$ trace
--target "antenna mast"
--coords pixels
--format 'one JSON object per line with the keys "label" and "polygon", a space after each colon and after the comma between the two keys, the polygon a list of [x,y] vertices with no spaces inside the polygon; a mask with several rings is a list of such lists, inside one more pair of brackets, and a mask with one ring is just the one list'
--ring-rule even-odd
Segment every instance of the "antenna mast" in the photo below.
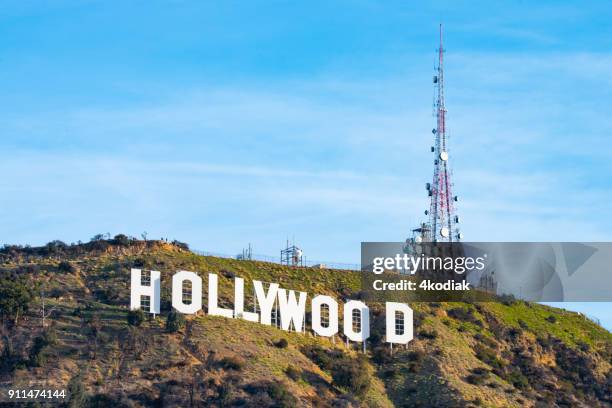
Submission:
{"label": "antenna mast", "polygon": [[435,242],[452,242],[461,240],[462,235],[456,226],[459,222],[459,218],[455,213],[454,203],[458,201],[458,197],[452,195],[452,187],[451,174],[449,163],[449,151],[447,145],[448,137],[446,127],[446,115],[444,85],[444,56],[442,23],[440,25],[440,44],[438,52],[438,65],[433,80],[437,95],[435,104],[436,112],[436,127],[432,131],[434,138],[434,145],[430,148],[434,155],[434,169],[433,182],[427,185],[428,193],[431,199],[429,211],[424,212],[430,217],[429,224],[431,231],[430,239]]}

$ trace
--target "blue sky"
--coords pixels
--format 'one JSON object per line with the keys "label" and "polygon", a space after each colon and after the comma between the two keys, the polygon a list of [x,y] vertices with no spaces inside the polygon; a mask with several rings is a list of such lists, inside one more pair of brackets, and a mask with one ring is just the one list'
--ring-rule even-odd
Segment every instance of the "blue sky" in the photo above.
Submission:
{"label": "blue sky", "polygon": [[[612,83],[612,8],[608,2],[437,2],[419,7],[400,1],[303,2],[87,1],[4,1],[0,6],[0,161],[2,201],[0,208],[0,243],[41,244],[53,239],[75,242],[105,232],[181,239],[199,249],[233,254],[251,241],[256,253],[276,255],[287,237],[294,237],[310,259],[358,262],[360,241],[402,241],[420,220],[428,202],[423,185],[431,179],[432,78],[439,21],[445,23],[448,124],[455,186],[466,241],[611,241],[612,221],[607,215],[612,197],[612,154],[610,106]],[[607,304],[594,307],[604,323],[612,327]]]}

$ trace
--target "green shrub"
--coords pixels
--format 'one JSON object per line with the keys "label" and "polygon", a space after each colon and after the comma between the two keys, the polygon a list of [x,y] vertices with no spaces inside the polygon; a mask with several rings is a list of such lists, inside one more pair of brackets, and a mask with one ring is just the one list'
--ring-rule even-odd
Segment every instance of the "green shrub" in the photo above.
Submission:
{"label": "green shrub", "polygon": [[186,251],[189,251],[189,245],[186,243],[176,240],[175,240],[171,242],[173,243],[172,244],[177,247]]}
{"label": "green shrub", "polygon": [[239,371],[243,369],[245,364],[245,362],[239,358],[237,357],[232,356],[228,356],[223,358],[219,361],[219,366],[227,370],[234,370]]}
{"label": "green shrub", "polygon": [[77,270],[76,269],[70,262],[66,261],[61,261],[58,266],[58,271],[66,273],[73,273]]}
{"label": "green shrub", "polygon": [[34,354],[30,354],[29,362],[30,366],[35,367],[43,367],[46,365],[47,361],[47,357],[46,353],[42,350],[39,351]]}
{"label": "green shrub", "polygon": [[407,355],[407,359],[409,362],[408,368],[409,372],[413,373],[417,373],[421,369],[425,356],[425,352],[420,350],[410,351]]}
{"label": "green shrub", "polygon": [[312,345],[302,348],[303,353],[322,369],[331,373],[334,385],[344,388],[352,392],[356,396],[361,398],[366,394],[369,389],[371,382],[366,358],[362,355],[357,359],[351,358],[339,350],[327,350],[317,345]]}
{"label": "green shrub", "polygon": [[231,403],[234,397],[235,391],[235,385],[230,382],[222,382],[217,388],[217,395],[216,399],[220,407],[226,407],[231,406]]}
{"label": "green shrub", "polygon": [[124,246],[129,246],[130,244],[130,238],[123,234],[118,234],[113,238],[113,242],[115,245]]}
{"label": "green shrub", "polygon": [[521,336],[523,332],[522,331],[521,329],[513,327],[511,327],[507,329],[507,334],[509,337],[514,339],[515,338]]}
{"label": "green shrub", "polygon": [[334,364],[334,360],[337,356],[336,352],[328,351],[317,345],[312,345],[310,346],[305,346],[302,351],[307,357],[322,369],[326,371],[330,371]]}
{"label": "green shrub", "polygon": [[504,378],[505,380],[512,384],[519,389],[524,389],[528,387],[529,383],[528,379],[521,372],[521,371],[517,369],[512,369]]}
{"label": "green shrub", "polygon": [[487,346],[492,349],[496,349],[498,346],[498,344],[496,340],[490,337],[486,336],[481,333],[478,333],[474,335],[474,339],[478,341],[484,345]]}
{"label": "green shrub", "polygon": [[277,406],[284,408],[294,407],[297,403],[297,399],[281,384],[276,382],[271,382],[267,389],[268,395],[275,401]]}
{"label": "green shrub", "polygon": [[283,349],[288,347],[288,341],[284,338],[282,338],[275,343],[274,344],[277,348],[281,348]]}
{"label": "green shrub", "polygon": [[45,365],[47,361],[47,354],[45,349],[49,346],[57,344],[57,336],[56,332],[54,328],[50,328],[41,335],[36,337],[35,338],[29,352],[29,364],[34,367],[41,367]]}
{"label": "green shrub", "polygon": [[[292,408],[297,405],[298,401],[286,388],[282,383],[270,381],[263,381],[255,384],[249,384],[245,387],[245,391],[252,395],[260,397],[262,393],[267,395],[274,403],[272,406],[280,408]],[[267,404],[260,404],[254,406],[270,406]]]}
{"label": "green shrub", "polygon": [[184,315],[174,310],[171,310],[167,317],[166,324],[166,332],[171,333],[176,333],[184,327],[185,323],[185,319]]}
{"label": "green shrub", "polygon": [[34,340],[29,352],[29,364],[34,367],[41,367],[45,365],[46,361],[46,357],[43,349],[47,346],[46,340],[41,336],[37,336]]}
{"label": "green shrub", "polygon": [[301,376],[301,371],[296,368],[292,366],[288,366],[285,371],[286,375],[290,378],[295,381],[297,381],[299,380]]}
{"label": "green shrub", "polygon": [[582,352],[588,353],[591,349],[590,345],[582,341],[578,341],[577,344],[579,348]]}
{"label": "green shrub", "polygon": [[505,294],[499,296],[499,299],[502,304],[506,306],[511,306],[517,303],[517,302],[516,298],[512,295]]}
{"label": "green shrub", "polygon": [[438,336],[438,332],[434,329],[428,330],[424,329],[418,332],[418,334],[419,338],[428,339],[432,340],[437,338]]}
{"label": "green shrub", "polygon": [[234,271],[223,268],[220,271],[221,274],[225,277],[229,279],[233,279],[237,276],[235,272]]}
{"label": "green shrub", "polygon": [[69,408],[80,408],[85,406],[87,397],[83,381],[82,375],[83,374],[79,373],[72,377],[68,384],[68,390],[69,398],[67,406]]}
{"label": "green shrub", "polygon": [[392,356],[388,346],[382,345],[372,349],[372,360],[377,364],[381,366],[388,364],[392,361]]}
{"label": "green shrub", "polygon": [[407,355],[407,359],[410,361],[419,361],[423,360],[425,353],[424,351],[418,350],[413,350],[415,351],[410,351]]}
{"label": "green shrub", "polygon": [[502,360],[498,358],[497,353],[492,349],[482,345],[478,344],[473,348],[477,358],[492,367],[497,370],[502,370],[506,364]]}
{"label": "green shrub", "polygon": [[466,377],[466,381],[471,384],[476,385],[481,385],[485,383],[486,381],[490,376],[490,372],[486,369],[481,367],[479,367],[472,369],[472,372]]}
{"label": "green shrub", "polygon": [[49,327],[42,335],[46,346],[52,345],[56,345],[58,341],[57,332],[55,328],[53,327]]}
{"label": "green shrub", "polygon": [[138,327],[139,326],[143,323],[145,319],[145,315],[141,308],[136,310],[130,310],[127,315],[127,321],[129,325]]}
{"label": "green shrub", "polygon": [[8,321],[12,323],[18,323],[20,317],[24,315],[28,311],[35,296],[35,288],[30,280],[25,276],[11,276],[7,274],[0,279],[0,319]]}
{"label": "green shrub", "polygon": [[371,381],[366,364],[365,358],[353,359],[346,358],[336,362],[332,368],[332,376],[334,385],[348,389],[356,396],[360,398],[366,394],[370,387]]}
{"label": "green shrub", "polygon": [[447,315],[455,319],[460,320],[466,322],[472,323],[480,327],[484,326],[483,325],[482,321],[475,316],[473,309],[469,308],[457,307],[448,310]]}
{"label": "green shrub", "polygon": [[5,372],[12,373],[15,368],[19,365],[23,365],[23,361],[20,355],[16,351],[13,346],[12,338],[5,334],[2,339],[3,341],[3,349],[0,355],[0,371]]}
{"label": "green shrub", "polygon": [[397,367],[387,367],[382,373],[382,377],[385,379],[392,379],[396,378],[399,374],[399,369],[398,371]]}

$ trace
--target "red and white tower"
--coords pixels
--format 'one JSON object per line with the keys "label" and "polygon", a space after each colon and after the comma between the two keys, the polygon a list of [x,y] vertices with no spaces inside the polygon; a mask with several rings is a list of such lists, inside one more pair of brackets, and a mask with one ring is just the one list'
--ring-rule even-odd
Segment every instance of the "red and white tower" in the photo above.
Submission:
{"label": "red and white tower", "polygon": [[456,242],[461,240],[462,236],[457,226],[459,219],[455,212],[455,204],[458,200],[457,196],[452,194],[453,184],[451,178],[452,173],[450,169],[448,140],[449,136],[447,132],[444,81],[444,54],[442,24],[440,24],[440,46],[438,52],[438,65],[433,80],[436,92],[435,110],[436,114],[436,127],[432,130],[434,141],[431,151],[434,156],[434,171],[432,183],[427,183],[426,187],[431,200],[429,209],[424,213],[430,217],[426,239],[436,242]]}

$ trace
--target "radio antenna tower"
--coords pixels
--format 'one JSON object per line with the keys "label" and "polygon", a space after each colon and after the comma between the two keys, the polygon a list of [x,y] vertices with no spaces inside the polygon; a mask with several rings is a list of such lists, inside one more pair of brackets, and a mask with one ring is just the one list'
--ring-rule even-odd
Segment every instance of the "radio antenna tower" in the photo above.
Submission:
{"label": "radio antenna tower", "polygon": [[436,99],[435,106],[437,123],[432,132],[434,136],[434,144],[431,148],[431,152],[434,153],[434,167],[433,182],[426,185],[431,201],[429,210],[424,213],[429,216],[429,239],[434,242],[456,242],[462,240],[462,235],[457,227],[460,218],[455,214],[455,204],[458,200],[457,196],[452,196],[452,187],[451,174],[449,160],[448,137],[446,125],[446,115],[444,81],[444,56],[442,23],[440,25],[440,42],[437,68],[433,80],[436,93]]}

